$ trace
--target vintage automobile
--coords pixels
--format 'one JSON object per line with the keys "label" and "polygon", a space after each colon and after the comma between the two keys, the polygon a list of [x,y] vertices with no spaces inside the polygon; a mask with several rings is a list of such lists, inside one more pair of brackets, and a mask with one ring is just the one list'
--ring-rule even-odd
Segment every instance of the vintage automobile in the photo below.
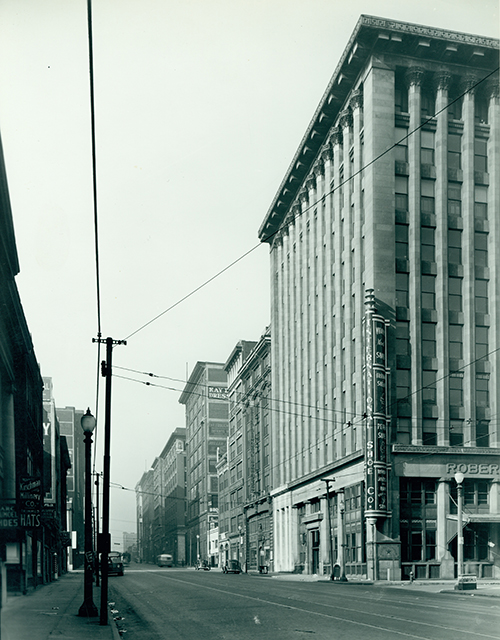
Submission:
{"label": "vintage automobile", "polygon": [[240,562],[239,561],[234,559],[229,559],[225,564],[222,569],[223,573],[235,573],[239,574],[242,571]]}
{"label": "vintage automobile", "polygon": [[160,567],[172,567],[173,565],[173,556],[170,554],[161,554],[157,556],[157,560],[156,564]]}
{"label": "vintage automobile", "polygon": [[121,554],[118,552],[110,552],[108,555],[108,575],[112,575],[114,574],[120,576],[124,576],[124,566],[122,560]]}
{"label": "vintage automobile", "polygon": [[201,560],[195,565],[195,569],[198,570],[203,570],[210,571],[211,568],[210,565],[207,560]]}

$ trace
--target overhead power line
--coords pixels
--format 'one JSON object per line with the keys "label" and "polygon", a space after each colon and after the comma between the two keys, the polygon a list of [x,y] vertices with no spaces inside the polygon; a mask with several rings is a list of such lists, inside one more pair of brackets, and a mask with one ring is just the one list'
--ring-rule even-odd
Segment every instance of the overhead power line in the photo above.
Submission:
{"label": "overhead power line", "polygon": [[[436,116],[445,111],[452,105],[492,76],[499,71],[500,67],[496,68],[447,104],[446,106],[439,110],[397,142],[393,144],[373,159],[334,188],[324,194],[317,200],[295,215],[291,220],[295,220],[299,216],[316,206],[327,196],[331,195],[335,192],[382,158],[399,144],[413,135],[433,120]],[[277,230],[267,236],[261,241],[225,267],[173,304],[131,333],[126,338],[126,340],[137,334],[202,289],[220,276],[264,244],[269,242],[273,237],[279,233],[280,227]]]}

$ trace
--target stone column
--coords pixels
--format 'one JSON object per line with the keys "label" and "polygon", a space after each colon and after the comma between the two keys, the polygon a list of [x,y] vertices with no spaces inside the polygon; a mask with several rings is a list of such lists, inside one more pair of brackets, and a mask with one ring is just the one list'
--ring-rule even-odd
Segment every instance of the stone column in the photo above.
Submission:
{"label": "stone column", "polygon": [[303,473],[307,473],[311,470],[310,441],[310,435],[309,431],[310,423],[306,407],[310,405],[309,386],[309,364],[310,356],[308,347],[309,337],[309,303],[310,289],[308,264],[310,236],[307,222],[309,214],[306,211],[309,205],[309,190],[305,188],[300,191],[299,197],[302,209],[301,220],[302,252],[301,260],[302,268],[302,297],[301,304],[302,308],[301,319],[302,323],[300,341],[301,353],[299,360],[302,366],[299,379],[302,389],[302,396],[300,401],[303,406],[303,411],[300,412],[303,417],[298,418],[299,423],[298,427],[302,433],[303,445],[302,452],[304,468],[303,466]]}
{"label": "stone column", "polygon": [[437,559],[440,563],[440,579],[454,579],[454,560],[448,550],[446,528],[447,516],[449,512],[449,485],[447,481],[442,478],[437,481],[437,493],[436,497],[437,503],[437,532],[436,547]]}
{"label": "stone column", "polygon": [[[473,362],[475,358],[475,300],[474,296],[475,286],[475,263],[474,248],[475,244],[474,197],[475,188],[474,171],[474,147],[475,131],[474,108],[474,86],[477,82],[476,76],[470,75],[463,79],[461,90],[466,92],[463,99],[462,116],[464,123],[464,128],[462,136],[462,166],[463,172],[462,205],[463,228],[462,239],[462,261],[464,269],[463,289],[464,315],[463,340],[463,358],[466,363]],[[463,439],[466,446],[472,446],[472,427],[475,423],[475,366],[464,368],[463,387],[464,412],[466,419],[464,423]]]}
{"label": "stone column", "polygon": [[351,110],[347,109],[340,114],[339,124],[342,130],[344,151],[343,158],[344,177],[342,218],[343,244],[342,261],[344,266],[343,271],[343,277],[345,289],[342,298],[344,314],[344,337],[342,347],[344,357],[343,368],[345,372],[345,379],[343,384],[344,408],[346,412],[346,418],[342,427],[345,433],[346,451],[347,456],[353,451],[351,438],[353,417],[352,370],[352,317],[353,313],[351,288],[352,284],[352,254],[351,250],[352,230],[351,192],[352,186],[351,179],[351,129],[353,121]]}
{"label": "stone column", "polygon": [[444,70],[435,75],[437,125],[435,139],[435,156],[436,176],[435,195],[436,227],[436,258],[437,266],[436,289],[436,307],[438,321],[436,331],[438,371],[436,387],[437,405],[439,409],[439,418],[437,422],[437,445],[446,447],[449,443],[449,392],[448,385],[449,363],[449,326],[448,279],[448,176],[447,165],[448,143],[448,112],[446,108],[449,101],[448,92],[452,77],[448,71]]}
{"label": "stone column", "polygon": [[[364,146],[362,136],[363,120],[363,90],[357,89],[351,96],[350,105],[352,113],[353,125],[354,175],[351,179],[354,183],[353,200],[354,232],[354,249],[352,266],[354,270],[353,283],[354,298],[352,311],[354,328],[354,345],[355,367],[354,373],[357,380],[362,378],[363,349],[363,337],[362,320],[364,313],[364,288],[362,274],[364,270],[363,233],[364,216],[363,204],[363,150]],[[353,391],[353,410],[356,409],[356,414],[351,422],[359,424],[353,432],[353,450],[362,449],[362,427],[359,423],[359,415],[363,400],[363,386],[358,384]]]}
{"label": "stone column", "polygon": [[334,436],[336,443],[334,454],[334,458],[341,458],[342,442],[342,425],[341,413],[344,408],[340,382],[343,363],[342,342],[343,315],[341,311],[341,305],[343,270],[341,257],[342,249],[341,231],[340,174],[340,166],[342,162],[342,149],[343,135],[340,127],[335,127],[331,133],[330,139],[333,150],[333,163],[334,185],[332,230],[334,234],[333,239],[333,253],[334,257],[332,279],[333,340],[333,366],[332,375],[334,379],[334,410],[333,417],[335,421]]}
{"label": "stone column", "polygon": [[[409,128],[410,135],[408,139],[408,158],[410,167],[408,186],[409,226],[409,260],[410,264],[409,295],[411,301],[421,301],[421,226],[420,203],[421,195],[420,191],[421,181],[421,138],[420,134],[421,116],[421,87],[425,74],[423,69],[416,67],[408,68],[406,75],[409,93],[408,97],[410,121]],[[412,349],[411,354],[411,361],[412,379],[411,386],[412,418],[412,445],[422,445],[422,378],[416,374],[422,371],[421,322],[421,304],[410,304],[410,333]]]}
{"label": "stone column", "polygon": [[331,144],[327,142],[322,152],[322,158],[324,165],[324,192],[325,196],[324,205],[324,232],[325,244],[324,249],[322,293],[324,297],[324,307],[325,343],[326,347],[324,356],[323,369],[325,373],[325,392],[327,399],[325,403],[326,415],[327,436],[325,442],[325,464],[331,463],[333,459],[333,437],[335,422],[333,391],[333,342],[334,320],[332,316],[333,303],[332,276],[335,268],[333,256],[333,235],[332,231],[333,209],[333,197],[331,183],[333,179],[333,150]]}

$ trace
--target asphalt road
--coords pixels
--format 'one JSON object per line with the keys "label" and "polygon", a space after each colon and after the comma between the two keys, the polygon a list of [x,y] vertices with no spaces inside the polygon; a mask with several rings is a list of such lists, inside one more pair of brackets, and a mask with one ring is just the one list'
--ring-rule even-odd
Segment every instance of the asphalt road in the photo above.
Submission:
{"label": "asphalt road", "polygon": [[430,640],[500,640],[500,611],[497,598],[464,598],[451,594],[419,592],[369,585],[332,583],[327,581],[312,582],[278,579],[269,576],[224,574],[218,570],[198,571],[191,569],[159,568],[149,565],[132,565],[122,577],[110,577],[109,594],[118,627],[128,640],[247,640],[251,639],[284,640],[315,638],[319,640],[386,640],[407,639]]}

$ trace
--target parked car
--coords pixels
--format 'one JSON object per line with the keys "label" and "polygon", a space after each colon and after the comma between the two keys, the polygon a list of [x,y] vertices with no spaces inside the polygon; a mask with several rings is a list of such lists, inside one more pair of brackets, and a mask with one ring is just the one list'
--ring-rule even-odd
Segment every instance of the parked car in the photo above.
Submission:
{"label": "parked car", "polygon": [[195,565],[195,569],[198,570],[205,570],[209,571],[211,568],[207,560],[201,560]]}
{"label": "parked car", "polygon": [[225,573],[235,573],[239,574],[242,570],[241,565],[239,561],[234,559],[229,559],[223,567],[222,570]]}
{"label": "parked car", "polygon": [[108,555],[108,576],[113,574],[121,576],[125,575],[124,574],[124,567],[121,556],[120,552],[110,552]]}
{"label": "parked car", "polygon": [[157,556],[157,565],[160,567],[172,567],[173,565],[173,556],[170,554],[161,554]]}

